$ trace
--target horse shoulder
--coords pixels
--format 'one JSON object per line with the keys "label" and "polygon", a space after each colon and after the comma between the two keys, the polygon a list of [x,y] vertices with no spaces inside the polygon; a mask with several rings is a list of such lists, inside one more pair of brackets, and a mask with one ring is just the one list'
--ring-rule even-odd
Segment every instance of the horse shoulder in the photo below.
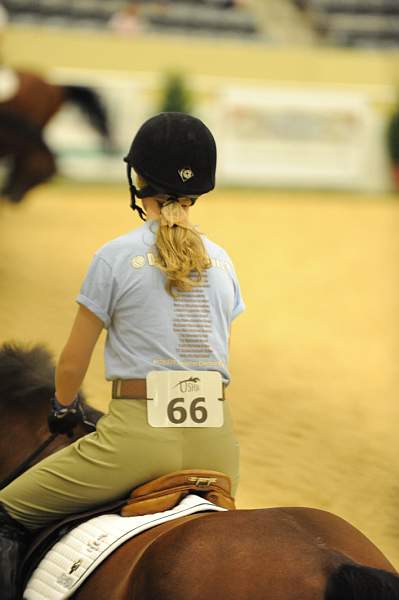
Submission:
{"label": "horse shoulder", "polygon": [[361,531],[343,518],[328,511],[313,508],[297,507],[284,507],[277,510],[299,528],[314,538],[315,542],[322,547],[337,551],[357,563],[390,571],[396,573],[397,571],[380,549]]}
{"label": "horse shoulder", "polygon": [[185,522],[199,517],[201,515],[189,515],[178,520],[163,523],[153,528],[149,529],[130,539],[120,546],[93,572],[74,597],[77,600],[110,600],[131,600],[136,597],[144,600],[144,596],[140,596],[141,582],[141,563],[143,557],[157,539],[163,536],[167,532]]}
{"label": "horse shoulder", "polygon": [[321,600],[325,584],[325,571],[320,565],[319,555],[311,557],[311,562],[304,566],[299,551],[296,560],[290,555],[286,539],[282,539],[280,528],[275,522],[275,516],[267,510],[242,510],[205,514],[195,521],[186,523],[158,538],[144,554],[137,569],[139,587],[133,599],[182,600],[210,597],[220,597],[236,600],[247,598],[254,600],[265,600],[265,589],[273,600],[297,600],[299,572],[307,569],[300,596],[304,600]]}

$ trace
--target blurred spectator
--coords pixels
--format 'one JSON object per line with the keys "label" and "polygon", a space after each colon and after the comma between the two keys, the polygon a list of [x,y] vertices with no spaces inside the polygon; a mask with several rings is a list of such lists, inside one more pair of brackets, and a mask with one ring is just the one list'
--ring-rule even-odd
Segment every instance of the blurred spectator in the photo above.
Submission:
{"label": "blurred spectator", "polygon": [[248,0],[202,0],[202,4],[204,4],[212,6],[218,8],[226,9],[230,9],[239,8],[248,4]]}
{"label": "blurred spectator", "polygon": [[294,0],[294,3],[296,7],[300,10],[306,10],[309,8],[309,4],[308,0]]}
{"label": "blurred spectator", "polygon": [[[8,14],[3,4],[1,2],[0,5],[0,67],[2,66],[3,62],[3,40],[4,32],[7,26],[8,22]],[[2,87],[4,83],[2,80]]]}
{"label": "blurred spectator", "polygon": [[135,1],[128,4],[123,7],[111,17],[109,24],[110,28],[119,33],[126,34],[133,34],[141,32],[144,28],[144,24],[140,16],[140,7],[138,1]]}
{"label": "blurred spectator", "polygon": [[392,172],[395,184],[396,190],[399,191],[399,106],[397,106],[388,119],[387,126],[387,144],[388,154],[391,164]]}
{"label": "blurred spectator", "polygon": [[236,4],[237,4],[236,0],[208,0],[204,3],[210,5],[220,8],[227,8],[225,9],[235,8]]}
{"label": "blurred spectator", "polygon": [[7,25],[8,21],[8,14],[3,4],[1,2],[0,4],[0,32],[3,32]]}
{"label": "blurred spectator", "polygon": [[[235,8],[248,5],[251,0],[197,0],[195,1],[191,0],[187,0],[187,4],[194,4],[201,5],[210,6],[214,8],[227,9]],[[179,4],[174,0],[158,0],[158,2],[149,2],[145,0],[137,0],[140,2],[147,5],[168,5]]]}

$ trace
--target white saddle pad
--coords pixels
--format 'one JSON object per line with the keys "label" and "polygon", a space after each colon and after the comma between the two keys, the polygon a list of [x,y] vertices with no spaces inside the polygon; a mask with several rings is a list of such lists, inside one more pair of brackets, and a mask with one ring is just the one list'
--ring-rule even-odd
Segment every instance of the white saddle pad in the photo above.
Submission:
{"label": "white saddle pad", "polygon": [[19,81],[17,76],[14,71],[8,68],[4,67],[0,67],[0,102],[4,102],[11,98],[17,93],[19,86]]}
{"label": "white saddle pad", "polygon": [[56,543],[41,561],[29,580],[23,596],[24,600],[63,600],[69,598],[106,557],[110,555],[115,549],[129,539],[145,530],[165,522],[198,512],[225,510],[196,495],[188,495],[173,509],[163,512],[150,515],[129,517],[123,517],[113,514],[99,516],[91,519],[72,530]]}

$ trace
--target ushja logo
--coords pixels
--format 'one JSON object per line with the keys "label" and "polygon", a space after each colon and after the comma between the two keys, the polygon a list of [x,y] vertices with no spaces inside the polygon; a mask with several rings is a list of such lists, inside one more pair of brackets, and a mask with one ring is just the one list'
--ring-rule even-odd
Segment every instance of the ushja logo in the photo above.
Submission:
{"label": "ushja logo", "polygon": [[191,377],[189,378],[181,381],[177,383],[174,387],[178,387],[180,392],[183,393],[192,392],[196,392],[200,391],[200,385],[199,387],[200,378],[198,377]]}

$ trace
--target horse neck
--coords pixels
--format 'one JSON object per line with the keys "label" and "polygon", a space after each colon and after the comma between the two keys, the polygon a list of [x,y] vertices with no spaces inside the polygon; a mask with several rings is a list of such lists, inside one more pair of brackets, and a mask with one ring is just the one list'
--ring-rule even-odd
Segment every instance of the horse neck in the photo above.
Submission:
{"label": "horse neck", "polygon": [[46,81],[34,73],[23,71],[17,71],[19,82],[19,88],[13,99],[8,102],[9,108],[28,116],[31,121],[36,124],[39,128],[43,128],[58,110],[65,99],[65,93],[62,86],[54,85]]}
{"label": "horse neck", "polygon": [[[22,408],[18,407],[9,408],[0,412],[0,453],[0,481],[13,471],[45,442],[51,436],[47,423],[47,418],[50,408],[50,401],[46,400],[39,403],[33,403]],[[76,439],[86,434],[87,430],[83,425],[77,428],[76,435],[72,438],[62,435],[57,436],[36,459],[35,463],[50,455],[59,449],[69,444]]]}

